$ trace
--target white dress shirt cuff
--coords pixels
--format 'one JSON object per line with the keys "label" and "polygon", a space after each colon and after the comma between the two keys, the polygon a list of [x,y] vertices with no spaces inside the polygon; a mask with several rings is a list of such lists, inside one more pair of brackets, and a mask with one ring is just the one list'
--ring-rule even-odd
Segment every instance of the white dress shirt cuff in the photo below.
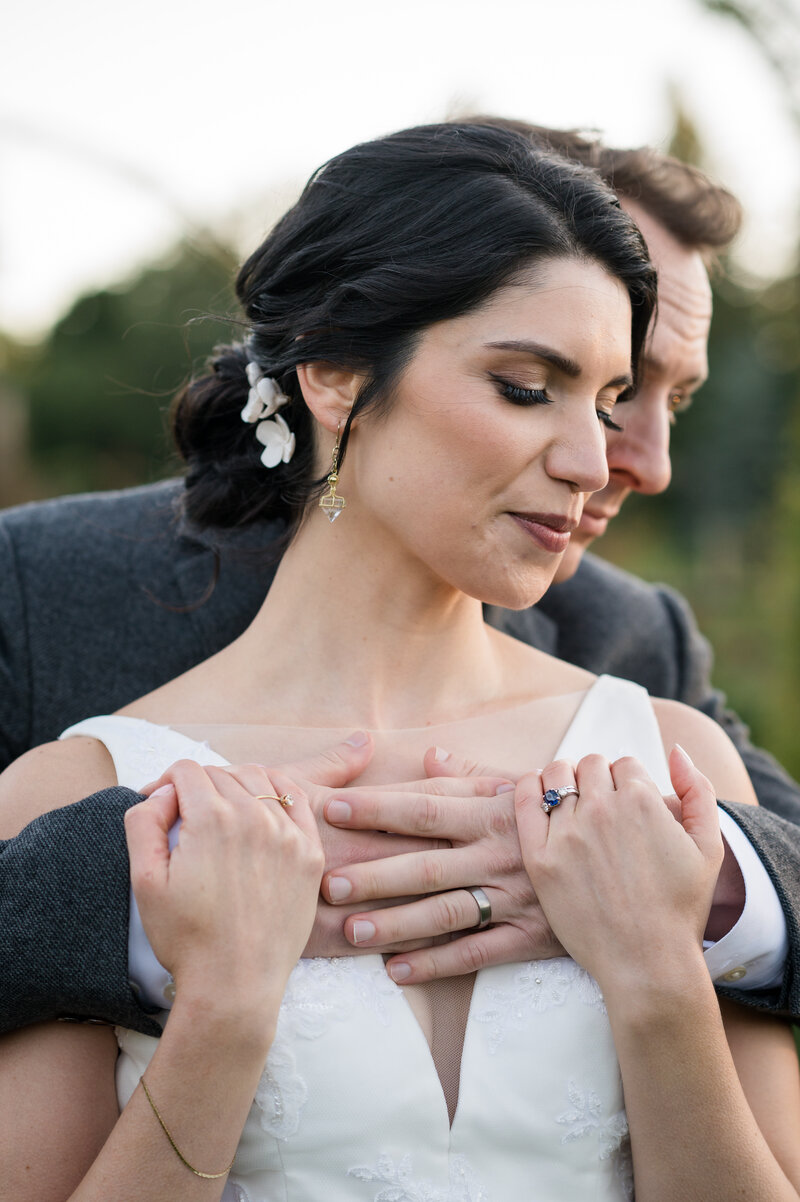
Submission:
{"label": "white dress shirt cuff", "polygon": [[718,809],[721,832],[737,861],[744,881],[745,901],[742,913],[733,928],[722,938],[706,947],[705,960],[713,981],[720,985],[734,985],[741,990],[754,990],[780,986],[788,950],[788,939],[785,918],[775,889],[764,866],[744,832],[724,810]]}
{"label": "white dress shirt cuff", "polygon": [[[128,970],[130,986],[140,1003],[147,1009],[171,1009],[174,1000],[175,990],[172,976],[160,963],[154,953],[144,929],[132,888],[130,894],[128,957]],[[180,819],[170,830],[168,839],[170,853],[177,843],[180,824]]]}

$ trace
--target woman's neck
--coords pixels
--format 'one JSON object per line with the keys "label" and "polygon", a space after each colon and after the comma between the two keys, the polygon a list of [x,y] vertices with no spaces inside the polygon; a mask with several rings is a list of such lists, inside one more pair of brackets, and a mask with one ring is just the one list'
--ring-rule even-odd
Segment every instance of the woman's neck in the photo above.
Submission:
{"label": "woman's neck", "polygon": [[333,527],[313,512],[286,553],[261,610],[245,633],[218,657],[219,685],[245,695],[252,722],[275,721],[312,725],[365,726],[376,729],[418,726],[464,716],[505,696],[503,638],[485,626],[480,602],[449,586],[397,544],[368,532],[347,511]]}

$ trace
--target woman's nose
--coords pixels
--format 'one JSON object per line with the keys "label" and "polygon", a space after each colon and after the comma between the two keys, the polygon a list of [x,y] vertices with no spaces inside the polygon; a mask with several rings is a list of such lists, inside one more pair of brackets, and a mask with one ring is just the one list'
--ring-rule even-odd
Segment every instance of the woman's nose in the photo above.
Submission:
{"label": "woman's nose", "polygon": [[578,417],[573,413],[569,415],[558,435],[552,442],[547,463],[548,473],[553,477],[567,481],[576,491],[588,493],[595,492],[603,488],[609,479],[605,430],[598,417],[593,403],[589,417]]}

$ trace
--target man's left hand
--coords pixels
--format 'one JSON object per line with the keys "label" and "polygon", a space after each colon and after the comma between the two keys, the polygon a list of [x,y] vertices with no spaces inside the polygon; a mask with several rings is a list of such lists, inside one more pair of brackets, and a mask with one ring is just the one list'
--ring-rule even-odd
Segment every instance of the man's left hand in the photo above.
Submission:
{"label": "man's left hand", "polygon": [[[469,973],[490,965],[565,955],[546,920],[523,864],[515,820],[513,779],[504,773],[450,756],[442,760],[432,748],[424,759],[429,782],[416,807],[393,796],[391,786],[347,789],[346,799],[349,815],[337,798],[327,802],[324,812],[329,824],[349,829],[374,830],[450,841],[450,848],[397,855],[380,861],[349,865],[324,875],[322,894],[331,903],[355,904],[393,897],[418,899],[386,908],[351,914],[344,923],[345,937],[359,949],[395,953],[386,966],[395,981],[412,984]],[[477,885],[486,893],[492,908],[491,926],[477,931],[478,903],[467,890]],[[491,793],[481,793],[477,776],[492,784]],[[497,777],[505,778],[497,792]]]}

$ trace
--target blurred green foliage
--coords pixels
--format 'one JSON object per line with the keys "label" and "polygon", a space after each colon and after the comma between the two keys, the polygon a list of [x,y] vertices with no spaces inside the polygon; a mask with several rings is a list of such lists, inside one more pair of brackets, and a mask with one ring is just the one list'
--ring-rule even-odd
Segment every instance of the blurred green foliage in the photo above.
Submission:
{"label": "blurred green foliage", "polygon": [[123,486],[154,479],[175,470],[166,421],[169,402],[181,383],[201,365],[214,343],[228,339],[233,309],[232,281],[237,263],[233,254],[211,241],[208,246],[182,243],[164,260],[145,269],[133,280],[79,298],[38,347],[27,348],[6,343],[7,378],[13,389],[24,396],[28,412],[31,466],[26,492],[36,496]]}

